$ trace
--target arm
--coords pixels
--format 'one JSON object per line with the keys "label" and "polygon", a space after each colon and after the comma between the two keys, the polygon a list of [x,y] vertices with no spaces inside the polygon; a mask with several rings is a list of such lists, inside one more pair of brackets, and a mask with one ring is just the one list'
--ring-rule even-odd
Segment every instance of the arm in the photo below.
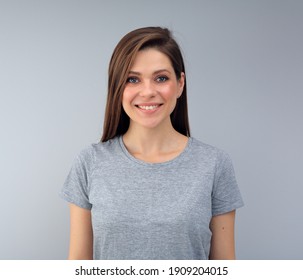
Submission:
{"label": "arm", "polygon": [[212,235],[210,253],[209,259],[222,260],[235,259],[235,250],[234,231],[235,215],[235,211],[232,211],[225,214],[219,215],[212,217],[210,224],[210,230],[212,231]]}
{"label": "arm", "polygon": [[68,259],[73,260],[77,259],[81,260],[88,259],[93,259],[93,237],[91,219],[91,211],[86,209],[81,208],[73,204],[70,204],[70,243],[69,254]]}

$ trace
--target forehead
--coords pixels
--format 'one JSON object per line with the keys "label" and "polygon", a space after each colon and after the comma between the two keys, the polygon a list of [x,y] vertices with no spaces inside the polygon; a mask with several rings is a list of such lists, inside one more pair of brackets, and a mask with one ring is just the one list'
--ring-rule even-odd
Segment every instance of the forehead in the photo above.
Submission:
{"label": "forehead", "polygon": [[152,48],[147,48],[149,49],[145,49],[138,52],[134,60],[133,64],[131,68],[131,71],[141,72],[145,71],[163,69],[172,70],[172,64],[168,56],[165,54],[156,49]]}

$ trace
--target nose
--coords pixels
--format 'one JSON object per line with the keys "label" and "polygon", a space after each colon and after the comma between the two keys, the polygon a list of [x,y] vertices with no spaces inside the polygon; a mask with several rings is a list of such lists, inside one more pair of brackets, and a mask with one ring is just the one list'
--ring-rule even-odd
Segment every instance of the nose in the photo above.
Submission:
{"label": "nose", "polygon": [[143,97],[152,97],[156,95],[156,89],[154,84],[150,81],[144,81],[144,84],[143,82],[142,87],[140,91],[139,95]]}

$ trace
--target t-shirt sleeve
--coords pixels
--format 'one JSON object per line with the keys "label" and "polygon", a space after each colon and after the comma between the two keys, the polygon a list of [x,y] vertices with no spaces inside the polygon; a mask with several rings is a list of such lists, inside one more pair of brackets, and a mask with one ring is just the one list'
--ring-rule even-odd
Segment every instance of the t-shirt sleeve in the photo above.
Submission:
{"label": "t-shirt sleeve", "polygon": [[65,200],[70,203],[74,204],[82,208],[89,209],[89,210],[93,207],[89,200],[89,189],[90,177],[92,165],[93,158],[92,157],[91,149],[87,148],[82,150],[79,154],[75,159],[70,170],[68,175],[60,192],[60,196]]}
{"label": "t-shirt sleeve", "polygon": [[221,151],[219,155],[215,174],[213,190],[212,195],[212,215],[214,216],[226,213],[234,210],[244,205],[243,201],[236,179],[234,170],[231,159],[227,153]]}

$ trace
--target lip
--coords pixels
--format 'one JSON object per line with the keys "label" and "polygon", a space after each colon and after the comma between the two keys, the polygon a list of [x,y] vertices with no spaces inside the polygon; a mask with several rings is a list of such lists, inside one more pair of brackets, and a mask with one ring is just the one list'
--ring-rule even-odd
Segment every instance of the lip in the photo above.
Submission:
{"label": "lip", "polygon": [[[136,104],[135,106],[139,111],[144,113],[145,114],[151,114],[159,110],[163,104],[161,103],[139,103],[141,104]],[[139,106],[158,106],[153,109],[148,109],[148,110],[140,108]]]}
{"label": "lip", "polygon": [[163,104],[161,103],[137,103],[139,104],[135,104],[135,106],[158,106],[159,104],[159,106]]}

